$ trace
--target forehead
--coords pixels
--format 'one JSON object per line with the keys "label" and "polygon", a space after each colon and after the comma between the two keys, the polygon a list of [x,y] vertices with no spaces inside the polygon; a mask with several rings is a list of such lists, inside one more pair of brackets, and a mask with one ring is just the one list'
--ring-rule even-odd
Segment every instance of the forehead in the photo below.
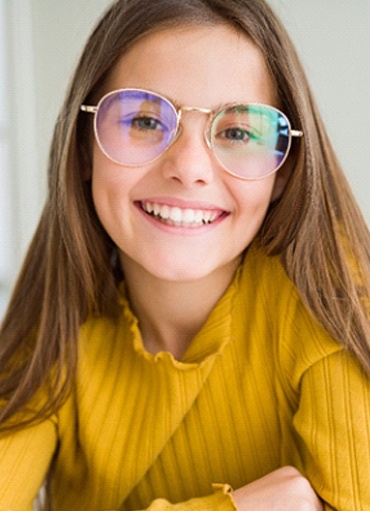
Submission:
{"label": "forehead", "polygon": [[128,87],[142,88],[157,92],[167,97],[177,104],[214,108],[222,104],[234,102],[254,102],[267,103],[278,106],[276,91],[261,52],[249,38],[227,25],[205,26],[195,26],[170,28],[145,36],[130,48],[119,60],[112,70],[105,84],[104,93],[116,89]]}

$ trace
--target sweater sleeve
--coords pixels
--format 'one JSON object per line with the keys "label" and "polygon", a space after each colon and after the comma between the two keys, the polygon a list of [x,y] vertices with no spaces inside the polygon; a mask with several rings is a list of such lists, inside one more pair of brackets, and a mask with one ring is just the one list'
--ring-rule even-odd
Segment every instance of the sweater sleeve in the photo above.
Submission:
{"label": "sweater sleeve", "polygon": [[0,511],[32,511],[32,506],[47,473],[56,445],[56,428],[51,419],[37,425],[6,436],[2,435],[0,439]]}
{"label": "sweater sleeve", "polygon": [[317,492],[327,505],[326,510],[349,511],[370,511],[370,384],[369,379],[352,355],[341,350],[319,360],[308,369],[302,377],[301,396],[299,407],[294,419],[294,426],[298,434],[304,472]]}
{"label": "sweater sleeve", "polygon": [[[34,501],[45,478],[56,444],[55,428],[51,421],[47,421],[41,424],[4,437],[0,439],[0,511],[32,511]],[[155,499],[146,511],[238,511],[231,494],[231,486],[224,484],[213,484],[214,493],[208,496],[191,499],[183,503],[172,504],[164,499]]]}
{"label": "sweater sleeve", "polygon": [[[56,445],[57,440],[55,423],[49,420],[38,425],[7,436],[0,437],[0,511],[32,511],[34,501],[42,485],[48,470]],[[155,499],[146,511],[238,511],[231,495],[231,486],[224,484],[213,484],[213,494],[204,497],[194,498],[182,503],[173,504],[163,499]]]}
{"label": "sweater sleeve", "polygon": [[238,509],[231,495],[231,487],[226,484],[213,484],[214,493],[212,495],[191,499],[183,503],[173,504],[170,503],[164,499],[155,499],[147,509],[141,511],[237,511]]}

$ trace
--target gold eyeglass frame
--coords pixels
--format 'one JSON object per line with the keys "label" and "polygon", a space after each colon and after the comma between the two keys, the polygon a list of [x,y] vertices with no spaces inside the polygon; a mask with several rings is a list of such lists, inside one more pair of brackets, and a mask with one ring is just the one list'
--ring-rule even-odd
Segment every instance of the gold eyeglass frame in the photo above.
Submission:
{"label": "gold eyeglass frame", "polygon": [[[226,172],[241,180],[250,181],[262,180],[275,173],[280,169],[285,162],[290,152],[292,142],[292,138],[298,138],[303,137],[303,131],[290,128],[291,124],[289,118],[279,109],[267,104],[259,103],[230,103],[223,106],[216,111],[206,108],[186,106],[175,107],[171,100],[156,92],[144,89],[136,88],[121,88],[109,92],[103,96],[96,105],[81,105],[80,110],[84,112],[94,114],[94,130],[95,138],[100,149],[107,158],[118,165],[130,167],[139,167],[153,162],[160,158],[176,141],[179,137],[182,129],[181,124],[182,112],[197,112],[205,114],[209,116],[207,126],[204,132],[204,137],[208,147],[212,152],[218,162]],[[155,96],[164,101],[170,106],[174,113],[177,120],[173,138],[168,146],[159,155],[144,163],[136,164],[125,164],[112,158],[103,147],[98,134],[97,123],[97,114],[102,103],[109,97],[125,91],[136,92],[141,92]],[[268,107],[283,116],[287,122],[289,138],[288,145],[284,156],[278,167],[271,172],[261,177],[252,178],[241,176],[232,172],[220,161],[209,137],[214,119],[223,111],[240,105]]]}

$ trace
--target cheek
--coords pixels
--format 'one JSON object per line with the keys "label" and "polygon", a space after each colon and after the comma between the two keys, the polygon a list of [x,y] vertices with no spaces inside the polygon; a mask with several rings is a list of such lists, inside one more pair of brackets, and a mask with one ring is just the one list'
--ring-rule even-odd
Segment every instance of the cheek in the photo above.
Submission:
{"label": "cheek", "polygon": [[122,173],[117,169],[115,164],[109,160],[98,149],[94,151],[92,174],[92,196],[94,205],[101,222],[105,225],[109,219],[108,215],[112,215],[118,212],[121,207],[120,205],[127,196],[126,183]]}
{"label": "cheek", "polygon": [[256,221],[262,221],[273,198],[273,192],[276,178],[275,174],[265,179],[257,181],[242,182],[235,190],[236,201],[240,209],[241,214],[249,217],[254,216]]}
{"label": "cheek", "polygon": [[124,228],[129,224],[134,213],[134,199],[141,187],[147,173],[147,169],[137,169],[127,168],[110,161],[96,146],[93,156],[92,181],[92,196],[95,209],[98,216],[102,224],[110,236],[111,236],[120,229]]}
{"label": "cheek", "polygon": [[103,198],[111,200],[116,197],[122,196],[122,197],[126,196],[130,186],[129,180],[132,175],[123,168],[110,160],[101,152],[99,148],[95,145],[93,154],[92,177],[92,186],[94,202],[102,200]]}

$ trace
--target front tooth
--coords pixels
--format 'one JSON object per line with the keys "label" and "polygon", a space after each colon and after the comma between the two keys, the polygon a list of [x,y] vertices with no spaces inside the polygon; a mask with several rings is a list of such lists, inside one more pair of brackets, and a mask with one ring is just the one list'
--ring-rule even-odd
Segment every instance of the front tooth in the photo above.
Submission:
{"label": "front tooth", "polygon": [[171,209],[169,217],[173,222],[181,222],[183,219],[183,214],[180,208],[176,207],[175,207]]}
{"label": "front tooth", "polygon": [[195,219],[195,213],[193,209],[186,209],[183,213],[183,221],[186,223],[193,223]]}

